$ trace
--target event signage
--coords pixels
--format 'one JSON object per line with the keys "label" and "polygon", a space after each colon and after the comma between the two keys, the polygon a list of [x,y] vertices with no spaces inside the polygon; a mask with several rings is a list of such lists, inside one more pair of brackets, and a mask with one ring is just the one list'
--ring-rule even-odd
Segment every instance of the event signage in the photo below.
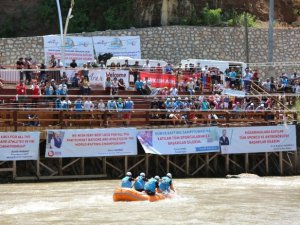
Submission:
{"label": "event signage", "polygon": [[218,129],[217,127],[207,127],[203,128],[199,127],[199,128],[173,129],[155,129],[139,130],[137,136],[140,142],[146,153],[162,155],[183,154],[188,154],[210,152],[219,152],[220,150],[219,144]]}
{"label": "event signage", "polygon": [[96,129],[52,130],[47,130],[47,137],[46,150],[45,157],[53,158],[76,157],[87,157],[110,156],[135,155],[137,154],[136,128],[114,128],[110,129]]}
{"label": "event signage", "polygon": [[287,125],[285,126],[275,126],[253,127],[225,128],[220,128],[220,142],[221,150],[222,154],[251,153],[266,152],[297,151],[296,140],[296,130],[295,125]]}
{"label": "event signage", "polygon": [[140,74],[140,79],[143,80],[147,77],[148,77],[148,79],[151,83],[151,87],[158,88],[165,88],[163,87],[171,88],[175,86],[176,84],[176,76],[171,74],[155,73],[141,71]]}
{"label": "event signage", "polygon": [[[89,69],[89,74],[88,72],[89,79],[89,83],[90,85],[94,85],[101,88],[105,88],[105,84],[107,77],[110,77],[111,81],[115,78],[119,79],[118,80],[122,78],[126,87],[129,87],[129,71],[127,70],[122,70],[104,69]],[[62,71],[61,72],[61,73],[65,72],[68,78],[68,80],[72,80],[75,75],[76,77],[76,74],[80,74],[82,70],[74,69],[66,69]]]}
{"label": "event signage", "polygon": [[0,161],[4,161],[27,160],[36,160],[38,159],[39,151],[39,144],[40,132],[0,132]]}
{"label": "event signage", "polygon": [[[79,67],[80,66],[81,66],[89,61],[94,61],[94,56],[93,41],[91,37],[83,37],[71,36],[67,36],[66,38],[65,49],[65,61],[66,65],[63,66],[68,66],[72,61],[72,59],[75,59]],[[52,54],[53,55],[54,55],[56,59],[60,58],[61,60],[61,49],[62,51],[61,44],[61,40],[60,36],[56,35],[50,35],[48,36],[44,36],[44,45],[45,61],[45,65],[48,65]]]}
{"label": "event signage", "polygon": [[101,55],[108,53],[112,53],[114,57],[120,56],[131,57],[129,58],[139,59],[142,57],[141,56],[140,36],[115,36],[117,37],[111,36],[94,36],[93,39],[95,51],[97,56],[100,54]]}

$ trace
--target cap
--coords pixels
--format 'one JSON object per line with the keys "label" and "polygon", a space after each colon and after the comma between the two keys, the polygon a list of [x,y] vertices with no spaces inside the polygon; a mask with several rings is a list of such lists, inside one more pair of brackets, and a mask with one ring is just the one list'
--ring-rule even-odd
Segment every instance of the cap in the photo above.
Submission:
{"label": "cap", "polygon": [[172,98],[172,101],[175,101],[175,98]]}
{"label": "cap", "polygon": [[170,178],[172,178],[172,174],[171,173],[167,173],[167,175],[166,176]]}
{"label": "cap", "polygon": [[160,180],[160,178],[157,174],[154,178],[157,180]]}
{"label": "cap", "polygon": [[181,97],[178,97],[178,100],[181,100]]}
{"label": "cap", "polygon": [[52,79],[51,78],[51,82],[54,82],[56,80]]}

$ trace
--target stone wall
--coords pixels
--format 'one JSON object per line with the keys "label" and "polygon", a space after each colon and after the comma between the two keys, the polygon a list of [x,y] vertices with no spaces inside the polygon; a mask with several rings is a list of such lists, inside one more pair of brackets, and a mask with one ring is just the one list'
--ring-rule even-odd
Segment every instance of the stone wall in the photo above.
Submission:
{"label": "stone wall", "polygon": [[[121,30],[110,30],[98,32],[75,34],[82,36],[100,36],[139,35],[141,38],[141,44],[142,58],[160,59],[177,63],[182,59],[194,58],[223,60],[234,61],[246,61],[245,50],[245,37],[243,28],[238,28],[178,26],[169,26],[165,27],[161,27]],[[30,56],[40,62],[44,61],[43,42],[43,37],[21,37],[23,38],[0,39],[0,63],[3,65],[14,65],[18,57],[23,56],[23,57]],[[299,62],[300,50],[300,29],[278,29],[274,31],[274,62]],[[249,31],[249,45],[250,63],[261,63],[264,65],[249,65],[253,68],[258,68],[264,76],[269,68],[265,66],[268,54],[268,33],[267,29],[261,29],[251,28]],[[282,65],[275,68],[276,73],[286,72],[291,73],[300,69],[299,65]]]}

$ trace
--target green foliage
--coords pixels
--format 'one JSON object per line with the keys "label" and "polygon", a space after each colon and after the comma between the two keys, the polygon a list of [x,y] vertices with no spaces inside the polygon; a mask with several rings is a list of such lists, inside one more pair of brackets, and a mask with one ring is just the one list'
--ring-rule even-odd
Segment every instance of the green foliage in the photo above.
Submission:
{"label": "green foliage", "polygon": [[[75,0],[75,4],[72,12],[73,17],[69,22],[68,33],[76,33],[98,31],[110,29],[124,29],[132,27],[142,27],[148,25],[142,24],[138,24],[137,16],[134,8],[135,4],[135,0]],[[20,8],[13,16],[7,16],[5,21],[0,28],[0,37],[9,37],[29,35],[44,35],[46,30],[49,33],[60,33],[59,26],[57,5],[55,0],[41,0],[34,12]],[[215,26],[240,26],[244,24],[244,13],[239,13],[235,10],[231,10],[223,12],[220,8],[212,9],[207,6],[200,11],[194,10],[185,17],[179,17],[171,23],[172,25]],[[60,0],[63,23],[63,27],[69,10],[71,0]],[[248,26],[253,28],[256,24],[256,19],[253,15],[247,14],[248,20]],[[160,24],[156,24],[153,26],[160,26]],[[160,11],[160,8],[155,9]]]}
{"label": "green foliage", "polygon": [[202,11],[202,20],[204,25],[212,26],[216,26],[220,25],[222,21],[222,17],[221,16],[222,10],[220,8],[216,9],[210,9],[207,7],[205,7]]}
{"label": "green foliage", "polygon": [[245,13],[240,14],[236,13],[232,18],[227,20],[227,25],[230,26],[244,26],[245,24],[245,17],[246,17],[248,25],[248,27],[255,27],[256,25],[256,20],[255,16],[252,15],[248,13],[243,12]]}

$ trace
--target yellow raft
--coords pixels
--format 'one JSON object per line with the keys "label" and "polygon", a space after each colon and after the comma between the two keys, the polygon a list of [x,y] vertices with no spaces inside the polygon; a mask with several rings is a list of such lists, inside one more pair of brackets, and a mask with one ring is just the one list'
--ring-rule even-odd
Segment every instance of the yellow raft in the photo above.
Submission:
{"label": "yellow raft", "polygon": [[131,188],[116,188],[113,195],[113,200],[116,201],[149,201],[151,202],[161,200],[168,198],[171,198],[171,195],[165,195],[161,193],[156,193],[156,194],[152,196],[148,195],[144,192],[139,192]]}

